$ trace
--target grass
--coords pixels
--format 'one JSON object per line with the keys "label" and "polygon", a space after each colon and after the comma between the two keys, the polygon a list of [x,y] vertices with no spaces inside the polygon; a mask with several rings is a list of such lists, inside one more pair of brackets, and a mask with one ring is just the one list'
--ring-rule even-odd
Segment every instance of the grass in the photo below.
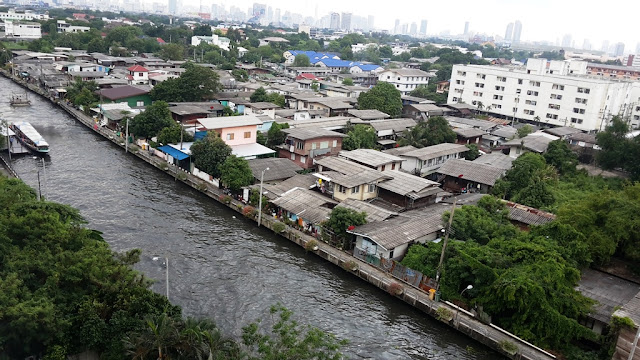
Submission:
{"label": "grass", "polygon": [[12,50],[27,50],[28,48],[28,43],[26,42],[2,42],[2,45],[6,48]]}

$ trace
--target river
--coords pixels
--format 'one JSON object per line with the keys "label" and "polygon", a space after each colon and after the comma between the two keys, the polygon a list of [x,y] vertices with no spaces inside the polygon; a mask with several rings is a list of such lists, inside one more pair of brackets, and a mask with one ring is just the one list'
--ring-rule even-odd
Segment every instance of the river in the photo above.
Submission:
{"label": "river", "polygon": [[[191,316],[212,318],[228,333],[238,337],[243,326],[258,318],[267,318],[270,305],[281,303],[295,312],[295,318],[302,323],[316,326],[350,341],[343,351],[353,359],[502,359],[500,355],[373,286],[266,230],[262,229],[228,209],[131,155],[127,155],[110,142],[100,137],[47,101],[31,93],[32,107],[13,108],[8,104],[11,93],[23,90],[7,79],[0,78],[0,117],[9,121],[29,121],[50,144],[50,154],[46,158],[46,180],[41,176],[42,192],[48,199],[78,208],[90,227],[104,232],[104,237],[115,252],[138,248],[144,252],[137,268],[154,281],[153,290],[162,293],[166,291],[164,257],[169,258],[170,301],[183,307],[184,313]],[[42,169],[41,159],[24,155],[14,157],[13,166],[20,177],[34,188],[38,189],[38,171]]]}

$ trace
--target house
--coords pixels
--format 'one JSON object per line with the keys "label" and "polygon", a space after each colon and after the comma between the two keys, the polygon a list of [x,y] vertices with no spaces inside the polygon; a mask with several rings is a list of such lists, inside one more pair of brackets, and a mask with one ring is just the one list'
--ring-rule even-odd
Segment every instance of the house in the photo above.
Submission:
{"label": "house", "polygon": [[197,119],[196,131],[212,131],[218,134],[223,141],[231,147],[233,155],[247,159],[247,160],[259,157],[264,157],[273,156],[274,151],[256,142],[257,132],[257,127],[263,123],[257,117],[250,115],[245,115],[241,116],[233,116],[205,118]]}
{"label": "house", "polygon": [[[402,170],[421,176],[426,176],[434,173],[445,163],[451,159],[455,159],[462,158],[464,153],[469,150],[465,145],[446,143],[410,150],[406,152],[402,152],[402,148],[395,149],[396,155],[404,159],[402,166]],[[386,153],[393,154],[392,150],[385,150]]]}
{"label": "house", "polygon": [[196,119],[211,117],[218,117],[223,115],[224,106],[215,102],[180,102],[176,103],[169,103],[169,109],[174,120],[184,124],[194,123]]}
{"label": "house", "polygon": [[398,137],[402,136],[405,131],[413,127],[417,124],[415,120],[407,118],[400,118],[396,119],[373,120],[369,121],[359,121],[355,119],[350,122],[354,125],[361,124],[373,127],[376,132],[378,138],[377,143],[383,148],[388,149],[394,146]]}
{"label": "house", "polygon": [[502,200],[508,211],[508,219],[523,230],[528,230],[532,226],[537,226],[546,224],[556,219],[556,215],[534,208],[520,204],[504,200]]}
{"label": "house", "polygon": [[517,134],[517,129],[511,126],[499,126],[491,130],[490,134],[499,138],[497,142],[498,145],[500,145],[507,141],[508,141],[514,138]]}
{"label": "house", "polygon": [[368,223],[346,231],[355,236],[355,243],[354,256],[361,258],[364,256],[369,257],[399,260],[403,258],[407,251],[409,246],[414,243],[424,243],[436,240],[440,235],[443,228],[442,221],[442,212],[438,211],[415,211],[421,216],[398,216],[385,221],[380,221]]}
{"label": "house", "polygon": [[287,159],[273,157],[275,158],[269,158],[253,159],[248,162],[255,179],[258,183],[263,176],[263,182],[273,182],[285,180],[294,176],[303,171],[302,167]]}
{"label": "house", "polygon": [[452,130],[456,133],[457,140],[456,141],[457,144],[475,144],[479,146],[481,143],[482,138],[485,133],[481,129],[467,128],[456,128]]}
{"label": "house", "polygon": [[126,102],[131,107],[141,107],[150,105],[152,101],[149,94],[149,90],[134,86],[126,85],[112,88],[107,88],[96,91],[96,95],[100,96],[102,102],[107,103],[119,103]]}
{"label": "house", "polygon": [[341,132],[346,129],[349,123],[353,118],[347,117],[318,117],[320,118],[308,119],[301,119],[290,121],[292,120],[278,119],[277,122],[280,123],[287,123],[291,128],[296,129],[313,129],[320,128],[326,130]]}
{"label": "house", "polygon": [[409,117],[418,121],[424,121],[428,120],[431,116],[443,116],[452,111],[447,108],[442,107],[432,104],[411,104],[404,106],[402,112],[404,117]]}
{"label": "house", "polygon": [[221,37],[215,34],[211,36],[192,36],[191,41],[191,45],[196,46],[203,42],[207,44],[216,46],[224,50],[229,51],[230,47],[230,39],[225,37]]}
{"label": "house", "polygon": [[290,159],[305,169],[310,169],[315,167],[315,160],[320,157],[326,156],[337,155],[342,149],[342,139],[347,135],[336,132],[313,127],[315,128],[292,128],[283,130],[287,135],[284,144],[279,147],[279,157]]}
{"label": "house", "polygon": [[[265,180],[263,187],[263,195],[270,200],[276,199],[291,190],[295,188],[311,189],[316,188],[317,178],[310,174],[297,174],[284,180],[273,180],[268,182]],[[259,183],[252,185],[255,190],[259,191]],[[263,159],[255,159],[259,161]]]}
{"label": "house", "polygon": [[339,157],[326,157],[316,161],[318,168],[318,172],[313,175],[318,177],[318,186],[322,192],[330,195],[337,200],[342,201],[348,198],[362,201],[376,198],[378,195],[378,184],[382,181],[392,179],[391,175],[367,167]]}
{"label": "house", "polygon": [[245,104],[245,115],[263,115],[268,116],[271,120],[275,119],[275,111],[282,108],[275,104],[268,102],[258,102],[254,103],[249,103]]}
{"label": "house", "polygon": [[277,198],[269,202],[278,208],[278,216],[283,217],[295,222],[301,227],[315,236],[319,234],[320,229],[319,225],[330,218],[331,211],[337,204],[337,202],[316,192],[306,189],[296,187],[286,192]]}
{"label": "house", "polygon": [[86,32],[90,31],[90,27],[86,26],[78,26],[72,25],[68,23],[67,24],[65,20],[57,20],[57,32],[60,33],[73,33]]}
{"label": "house", "polygon": [[437,172],[443,185],[443,189],[449,191],[456,193],[477,192],[486,194],[490,192],[496,181],[504,175],[505,171],[504,169],[476,162],[460,159],[450,159],[439,168]]}
{"label": "house", "polygon": [[449,80],[443,80],[445,81],[441,81],[437,82],[436,93],[440,93],[441,94],[446,92],[447,93],[449,92],[449,88],[450,82]]}
{"label": "house", "polygon": [[570,136],[574,134],[583,133],[582,131],[573,127],[557,127],[553,128],[549,128],[542,130],[547,133],[558,137],[564,140],[565,140]]}
{"label": "house", "polygon": [[353,66],[348,70],[352,74],[357,74],[364,73],[377,74],[385,70],[384,69],[384,68],[378,65],[374,64],[358,64]]}
{"label": "house", "polygon": [[264,46],[268,45],[272,43],[289,43],[289,40],[285,39],[281,37],[266,37],[260,40],[259,46]]}
{"label": "house", "polygon": [[492,121],[470,118],[466,118],[451,116],[447,116],[445,117],[449,124],[453,128],[470,128],[477,129],[481,130],[486,133],[489,133],[499,125]]}
{"label": "house", "polygon": [[329,98],[317,98],[313,99],[308,99],[307,102],[310,110],[324,110],[327,117],[328,116],[346,116],[349,110],[353,109],[353,105],[341,100],[336,100]]}
{"label": "house", "polygon": [[429,83],[429,79],[435,76],[424,71],[416,69],[388,69],[379,73],[378,77],[378,81],[382,81],[387,82],[393,85],[400,91],[402,95],[407,95],[418,87],[421,86],[427,86]]}
{"label": "house", "polygon": [[401,98],[403,106],[405,105],[418,104],[435,104],[435,101],[430,100],[418,97],[407,95],[402,95]]}
{"label": "house", "polygon": [[92,109],[92,111],[96,112],[98,117],[101,118],[101,125],[106,126],[111,129],[115,130],[122,126],[121,121],[127,117],[132,118],[141,112],[139,109],[132,109],[128,104],[123,102],[124,103],[106,103],[98,105],[97,109]]}
{"label": "house", "polygon": [[128,72],[127,79],[130,85],[143,85],[149,83],[149,71],[145,68],[139,65],[135,65],[128,68],[127,69]]}
{"label": "house", "polygon": [[350,151],[340,151],[339,156],[361,165],[383,172],[386,171],[398,171],[400,170],[403,159],[399,157],[371,149],[357,149]]}
{"label": "house", "polygon": [[403,210],[409,210],[427,206],[440,201],[439,197],[443,192],[438,183],[436,182],[400,171],[394,171],[389,174],[394,178],[381,182],[378,186],[378,197],[383,200],[394,205]]}
{"label": "house", "polygon": [[106,73],[104,72],[90,71],[77,71],[73,72],[69,72],[67,73],[69,77],[70,77],[72,81],[77,81],[75,80],[79,79],[83,81],[90,81],[100,79],[105,77]]}
{"label": "house", "polygon": [[597,142],[596,136],[592,134],[588,134],[580,132],[579,133],[571,134],[567,136],[570,145],[575,147],[599,149]]}
{"label": "house", "polygon": [[356,200],[352,199],[346,199],[340,203],[335,207],[341,207],[354,210],[358,212],[366,212],[366,217],[367,223],[378,221],[383,221],[389,219],[393,217],[398,216],[399,213],[388,210],[365,201]]}
{"label": "house", "polygon": [[446,107],[452,110],[452,113],[458,116],[464,117],[471,116],[477,111],[477,107],[464,103],[449,103],[443,106]]}
{"label": "house", "polygon": [[515,159],[500,152],[494,152],[492,153],[484,154],[473,160],[473,162],[488,165],[506,170],[512,169],[512,163]]}
{"label": "house", "polygon": [[508,155],[514,158],[517,158],[525,152],[530,151],[542,154],[546,151],[550,142],[558,139],[558,137],[540,132],[532,133],[523,138],[516,138],[506,142],[503,145],[507,147]]}
{"label": "house", "polygon": [[367,110],[361,110],[351,109],[346,112],[350,115],[359,119],[367,121],[377,120],[381,120],[390,118],[390,115],[375,109]]}

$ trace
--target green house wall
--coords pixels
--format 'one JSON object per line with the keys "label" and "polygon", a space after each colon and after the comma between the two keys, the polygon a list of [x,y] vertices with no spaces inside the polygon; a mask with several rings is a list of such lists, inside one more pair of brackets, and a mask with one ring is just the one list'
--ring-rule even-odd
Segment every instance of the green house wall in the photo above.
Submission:
{"label": "green house wall", "polygon": [[144,102],[144,106],[149,106],[152,102],[151,98],[149,94],[143,94],[145,95],[140,95],[126,98],[118,99],[114,101],[108,101],[110,100],[104,98],[105,102],[114,103],[128,103],[129,106],[133,108],[137,106],[137,102],[139,101],[143,101]]}

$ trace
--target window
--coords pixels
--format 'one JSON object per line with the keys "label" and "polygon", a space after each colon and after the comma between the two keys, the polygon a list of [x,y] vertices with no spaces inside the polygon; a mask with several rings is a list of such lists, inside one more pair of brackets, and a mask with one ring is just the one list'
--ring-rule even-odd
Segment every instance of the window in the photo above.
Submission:
{"label": "window", "polygon": [[324,142],[320,142],[320,149],[325,149],[329,148],[329,142],[327,141],[322,141]]}
{"label": "window", "polygon": [[483,79],[483,81],[486,77],[486,75],[481,74],[477,74],[477,78]]}
{"label": "window", "polygon": [[251,132],[249,131],[245,132],[244,133],[244,137],[245,139],[250,138],[251,138]]}
{"label": "window", "polygon": [[531,86],[540,87],[540,82],[534,81],[530,81],[529,84]]}
{"label": "window", "polygon": [[303,150],[304,148],[304,143],[300,141],[299,141],[297,142],[296,143],[296,149]]}
{"label": "window", "polygon": [[457,97],[453,97],[452,100],[454,103],[458,101],[460,99]]}
{"label": "window", "polygon": [[337,186],[339,187],[338,190],[341,193],[346,194],[346,187],[345,187],[341,185]]}
{"label": "window", "polygon": [[386,165],[382,165],[381,170],[381,171],[385,171]]}
{"label": "window", "polygon": [[137,107],[143,107],[144,105],[144,101],[137,101],[136,104]]}
{"label": "window", "polygon": [[356,186],[352,188],[351,191],[352,194],[355,194],[360,192],[360,186]]}
{"label": "window", "polygon": [[483,93],[482,92],[478,92],[476,91],[472,94],[475,96],[477,96],[482,97],[483,95]]}
{"label": "window", "polygon": [[562,95],[556,94],[551,94],[550,96],[550,100],[551,99],[561,100],[562,99]]}
{"label": "window", "polygon": [[498,76],[497,79],[497,81],[504,82],[506,82],[507,78],[506,80],[506,77],[502,77]]}
{"label": "window", "polygon": [[547,113],[546,116],[546,118],[551,119],[552,119],[556,120],[558,117],[558,115],[556,114]]}
{"label": "window", "polygon": [[333,140],[333,146],[331,147],[335,147],[333,148],[337,147],[337,140]]}
{"label": "window", "polygon": [[391,170],[395,170],[396,164],[394,163],[392,163],[392,167]]}
{"label": "window", "polygon": [[526,115],[535,115],[535,111],[526,109],[524,111],[525,116]]}
{"label": "window", "polygon": [[564,90],[564,85],[554,84],[552,86],[553,91],[554,90]]}
{"label": "window", "polygon": [[296,154],[295,153],[291,153],[291,160],[296,160]]}
{"label": "window", "polygon": [[492,104],[492,107],[495,109],[500,109],[503,107],[499,104]]}
{"label": "window", "polygon": [[495,95],[494,94],[493,99],[498,100],[502,100],[503,98],[503,96],[501,95]]}
{"label": "window", "polygon": [[374,184],[369,184],[368,187],[368,192],[370,193],[374,193],[376,190],[376,185]]}
{"label": "window", "polygon": [[455,94],[456,93],[461,93],[459,94],[463,93],[463,89],[454,89]]}
{"label": "window", "polygon": [[523,84],[523,79],[518,79],[518,84],[521,85]]}
{"label": "window", "polygon": [[527,100],[526,99],[525,104],[530,105],[537,105],[537,101],[531,100]]}
{"label": "window", "polygon": [[504,91],[505,89],[505,87],[503,86],[495,86],[495,90],[498,91]]}
{"label": "window", "polygon": [[521,89],[517,89],[516,92],[516,94],[521,94]]}
{"label": "window", "polygon": [[315,150],[317,147],[317,143],[314,142],[310,145],[312,145],[312,150]]}
{"label": "window", "polygon": [[571,118],[571,122],[573,123],[582,124],[583,122],[583,120],[581,119],[575,118]]}
{"label": "window", "polygon": [[234,140],[234,133],[227,133],[227,140]]}
{"label": "window", "polygon": [[394,251],[395,250],[391,250],[389,253],[389,257],[387,258],[392,259],[393,259]]}
{"label": "window", "polygon": [[143,73],[141,71],[138,75],[141,77],[143,77]]}
{"label": "window", "polygon": [[300,162],[302,163],[306,163],[306,158],[305,156],[301,156],[300,158]]}
{"label": "window", "polygon": [[579,114],[585,114],[585,109],[573,108],[573,112]]}
{"label": "window", "polygon": [[588,94],[590,93],[590,89],[588,88],[583,88],[579,87],[577,90],[578,93],[583,93]]}
{"label": "window", "polygon": [[484,88],[484,84],[482,83],[475,83],[475,87]]}
{"label": "window", "polygon": [[466,76],[466,72],[462,71],[458,71],[457,74],[461,76]]}
{"label": "window", "polygon": [[460,85],[464,85],[466,83],[462,80],[456,80],[456,84]]}
{"label": "window", "polygon": [[581,104],[587,104],[587,99],[583,98],[575,98],[575,102]]}
{"label": "window", "polygon": [[536,91],[528,90],[527,93],[527,95],[538,96],[538,92]]}
{"label": "window", "polygon": [[558,110],[560,110],[560,105],[556,104],[550,104],[547,106],[551,109]]}

